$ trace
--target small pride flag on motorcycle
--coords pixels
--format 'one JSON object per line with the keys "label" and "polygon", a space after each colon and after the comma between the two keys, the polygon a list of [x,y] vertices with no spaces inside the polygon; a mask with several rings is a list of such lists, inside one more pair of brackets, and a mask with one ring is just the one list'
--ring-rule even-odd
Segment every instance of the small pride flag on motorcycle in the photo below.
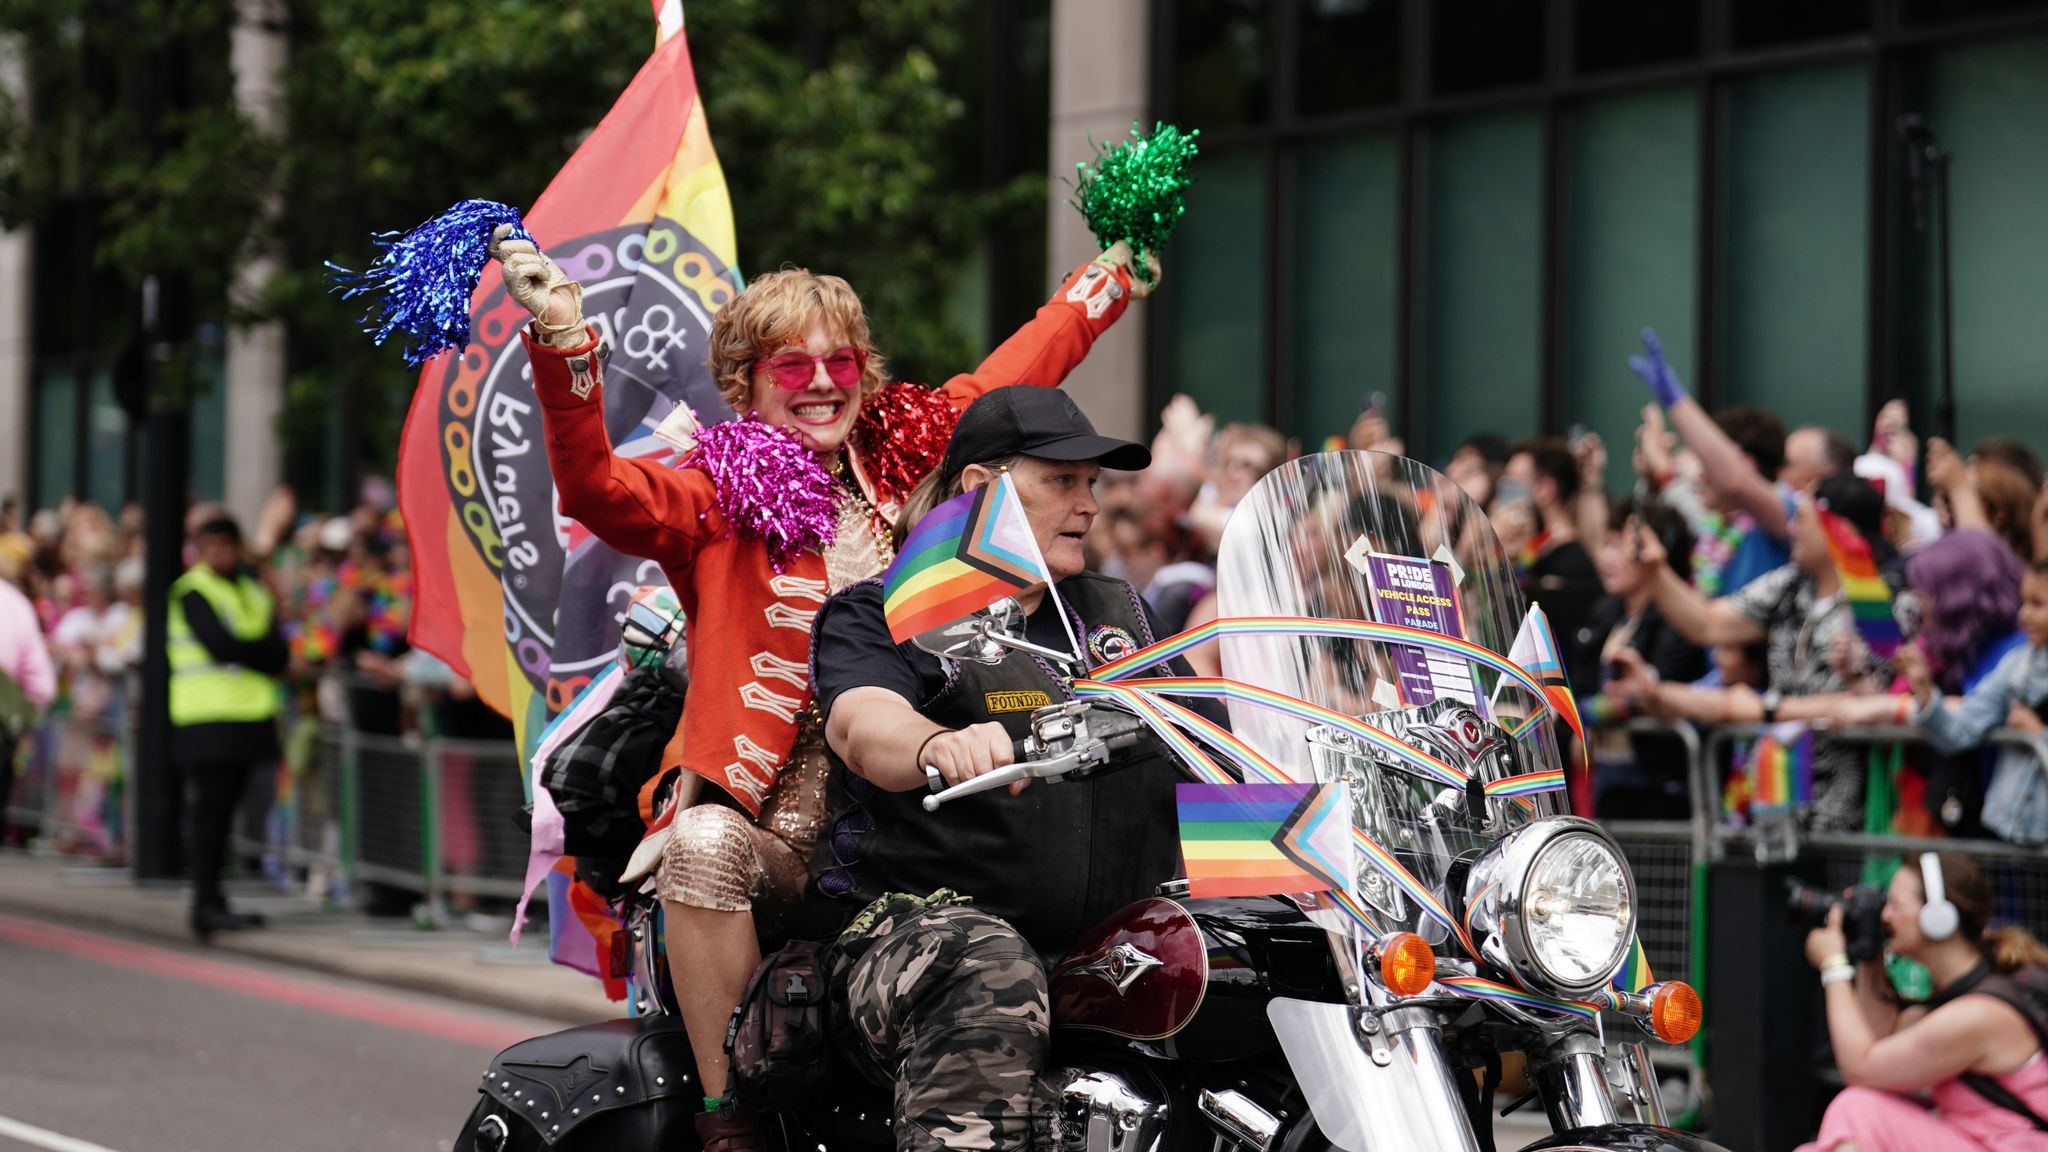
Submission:
{"label": "small pride flag on motorcycle", "polygon": [[1549,703],[1579,740],[1583,759],[1590,771],[1590,756],[1583,724],[1564,671],[1558,647],[1546,616],[1537,604],[1531,603],[1508,654],[1511,661],[1526,671],[1541,687]]}
{"label": "small pride flag on motorcycle", "polygon": [[1012,478],[1006,473],[990,483],[938,505],[912,528],[884,577],[884,615],[896,644],[960,620],[1014,593],[1051,582]]}
{"label": "small pride flag on motorcycle", "polygon": [[1182,851],[1191,893],[1194,897],[1280,895],[1345,889],[1353,871],[1348,792],[1345,786],[1290,783],[1230,784],[1189,784],[1176,785]]}
{"label": "small pride flag on motorcycle", "polygon": [[1842,588],[1842,593],[1851,609],[1858,634],[1870,651],[1881,659],[1889,659],[1901,644],[1901,631],[1893,612],[1891,590],[1879,574],[1871,548],[1860,532],[1844,518],[1821,508],[1817,512]]}

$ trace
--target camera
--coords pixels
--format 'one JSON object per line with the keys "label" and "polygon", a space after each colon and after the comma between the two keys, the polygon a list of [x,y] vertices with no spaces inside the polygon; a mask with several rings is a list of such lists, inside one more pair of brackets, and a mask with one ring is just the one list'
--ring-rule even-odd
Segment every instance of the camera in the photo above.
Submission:
{"label": "camera", "polygon": [[1843,909],[1842,929],[1846,942],[1845,951],[1851,961],[1858,964],[1877,959],[1881,953],[1885,932],[1881,916],[1887,897],[1885,891],[1871,886],[1860,885],[1850,888],[1845,895],[1787,878],[1787,909],[1794,920],[1809,929],[1823,926],[1831,908],[1840,905]]}

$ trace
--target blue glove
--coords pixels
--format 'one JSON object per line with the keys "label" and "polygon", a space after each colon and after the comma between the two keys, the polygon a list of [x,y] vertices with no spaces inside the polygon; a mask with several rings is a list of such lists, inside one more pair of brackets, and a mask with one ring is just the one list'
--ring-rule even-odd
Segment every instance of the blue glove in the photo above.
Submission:
{"label": "blue glove", "polygon": [[1641,378],[1661,407],[1670,408],[1688,395],[1684,386],[1666,360],[1660,341],[1654,329],[1646,327],[1641,334],[1647,356],[1631,356],[1628,365]]}

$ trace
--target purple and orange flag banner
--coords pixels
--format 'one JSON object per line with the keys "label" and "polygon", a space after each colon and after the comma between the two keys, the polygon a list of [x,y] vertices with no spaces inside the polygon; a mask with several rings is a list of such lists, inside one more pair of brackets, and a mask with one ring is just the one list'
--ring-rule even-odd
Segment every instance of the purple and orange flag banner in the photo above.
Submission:
{"label": "purple and orange flag banner", "polygon": [[[523,746],[617,655],[625,589],[664,582],[656,564],[612,551],[574,522],[559,517],[520,332],[529,317],[488,272],[472,299],[472,340],[465,352],[431,359],[421,372],[399,453],[400,502],[411,536],[417,580],[411,639],[473,682],[484,701],[515,720]],[[666,460],[677,450],[653,431],[679,405],[689,405],[707,421],[731,415],[709,376],[703,346],[714,315],[741,288],[730,199],[710,137],[676,0],[653,0],[657,45],[624,93],[524,216],[525,226],[568,275],[585,285],[584,313],[611,345],[604,421],[619,454]]]}

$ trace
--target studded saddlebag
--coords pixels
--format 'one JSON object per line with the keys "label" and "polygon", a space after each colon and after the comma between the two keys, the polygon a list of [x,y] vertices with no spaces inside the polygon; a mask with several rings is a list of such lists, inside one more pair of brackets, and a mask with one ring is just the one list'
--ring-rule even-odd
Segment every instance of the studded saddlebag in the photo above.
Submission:
{"label": "studded saddlebag", "polygon": [[694,1059],[680,1018],[657,1016],[607,1021],[534,1038],[515,1044],[495,1057],[481,1087],[482,1096],[453,1147],[453,1152],[517,1152],[694,1148],[693,1115],[701,1110],[702,1087],[695,1082]]}

